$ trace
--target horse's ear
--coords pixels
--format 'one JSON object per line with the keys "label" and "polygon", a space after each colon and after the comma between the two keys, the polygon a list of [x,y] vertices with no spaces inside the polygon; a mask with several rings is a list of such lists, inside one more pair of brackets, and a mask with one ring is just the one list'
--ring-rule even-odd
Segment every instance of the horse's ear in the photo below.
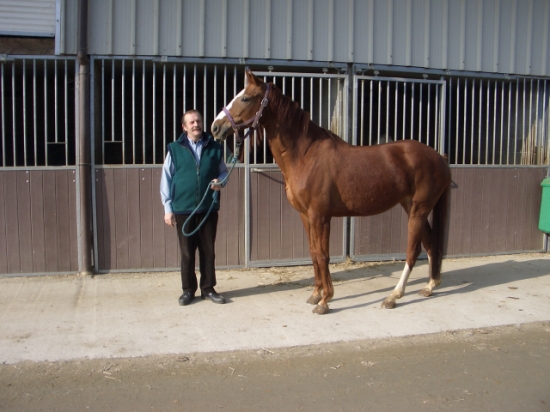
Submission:
{"label": "horse's ear", "polygon": [[250,69],[246,69],[247,83],[248,84],[258,85],[262,82],[261,81],[258,77],[254,75]]}

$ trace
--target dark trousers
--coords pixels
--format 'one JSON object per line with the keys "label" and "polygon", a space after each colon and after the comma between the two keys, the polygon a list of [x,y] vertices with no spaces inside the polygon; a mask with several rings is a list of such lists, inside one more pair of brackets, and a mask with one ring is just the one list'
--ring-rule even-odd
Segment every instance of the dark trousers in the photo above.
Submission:
{"label": "dark trousers", "polygon": [[[195,293],[198,287],[195,269],[195,261],[196,251],[198,248],[199,254],[200,284],[200,289],[205,293],[209,293],[213,291],[216,284],[215,263],[215,242],[217,229],[218,215],[217,211],[212,211],[197,233],[188,237],[183,235],[182,230],[182,226],[190,215],[176,215],[177,229],[181,255],[181,272],[182,288],[184,292],[188,292]],[[205,214],[195,214],[190,220],[185,227],[186,234],[194,231],[204,218]]]}

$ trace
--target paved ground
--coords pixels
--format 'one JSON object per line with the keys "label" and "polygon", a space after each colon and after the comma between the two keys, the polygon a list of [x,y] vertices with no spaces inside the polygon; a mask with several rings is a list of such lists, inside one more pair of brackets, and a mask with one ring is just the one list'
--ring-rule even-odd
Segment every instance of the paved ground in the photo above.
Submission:
{"label": "paved ground", "polygon": [[311,292],[312,268],[306,267],[219,271],[217,290],[227,298],[228,304],[220,305],[198,299],[185,308],[176,304],[180,293],[178,273],[111,274],[85,278],[76,276],[11,278],[0,278],[0,363],[9,364],[25,361],[51,361],[145,356],[291,347],[316,344],[419,335],[476,328],[550,321],[550,254],[515,255],[444,260],[442,285],[431,298],[422,298],[415,293],[425,285],[427,278],[427,261],[420,262],[412,273],[407,292],[394,310],[381,309],[380,304],[397,283],[403,266],[401,262],[377,264],[344,264],[332,266],[335,294],[330,313],[323,316],[311,314],[312,306],[305,303]]}
{"label": "paved ground", "polygon": [[310,267],[220,271],[218,290],[230,301],[224,306],[198,300],[188,307],[178,307],[179,286],[178,273],[117,274],[84,278],[76,276],[0,279],[0,411],[188,411],[383,411],[387,410],[432,411],[550,411],[550,254],[521,255],[445,260],[443,285],[432,298],[421,298],[415,294],[426,283],[427,263],[422,261],[414,271],[406,295],[395,310],[380,309],[380,302],[396,285],[403,263],[333,265],[332,270],[337,292],[329,315],[315,316],[306,302],[312,281]]}

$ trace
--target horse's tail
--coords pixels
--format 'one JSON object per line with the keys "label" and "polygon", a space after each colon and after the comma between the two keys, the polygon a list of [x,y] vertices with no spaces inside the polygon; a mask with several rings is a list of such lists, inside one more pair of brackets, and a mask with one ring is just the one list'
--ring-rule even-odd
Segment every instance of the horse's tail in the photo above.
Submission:
{"label": "horse's tail", "polygon": [[441,276],[442,257],[446,251],[448,230],[447,229],[447,222],[449,206],[451,184],[449,183],[438,200],[433,210],[432,221],[432,250],[430,264],[430,279],[439,280]]}

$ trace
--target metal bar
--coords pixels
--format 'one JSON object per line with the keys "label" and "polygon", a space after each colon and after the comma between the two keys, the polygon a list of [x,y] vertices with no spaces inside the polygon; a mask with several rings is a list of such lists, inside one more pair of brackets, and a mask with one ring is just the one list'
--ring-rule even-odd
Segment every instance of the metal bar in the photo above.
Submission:
{"label": "metal bar", "polygon": [[6,167],[6,143],[7,139],[6,130],[5,95],[5,63],[0,63],[0,67],[1,73],[0,72],[1,88],[1,95],[0,99],[1,104],[0,107],[2,115],[2,163],[0,166]]}
{"label": "metal bar", "polygon": [[57,64],[58,60],[54,60],[54,133],[55,137],[54,139],[55,143],[59,143],[58,128],[58,66]]}
{"label": "metal bar", "polygon": [[34,166],[38,166],[38,157],[37,140],[38,136],[37,125],[38,121],[37,120],[37,80],[36,63],[36,59],[33,59],[33,72],[32,77],[33,75],[33,131],[34,153]]}
{"label": "metal bar", "polygon": [[506,150],[506,165],[510,165],[510,155],[511,133],[511,128],[512,106],[512,85],[509,81],[508,84],[508,117],[507,115],[508,121],[507,129]]}
{"label": "metal bar", "polygon": [[[388,80],[386,83],[386,96],[387,100],[386,109],[386,140],[389,133],[389,124],[390,90],[390,83]],[[394,134],[398,133],[397,132],[397,127],[398,105],[398,94],[397,96],[398,88],[398,83],[395,83],[394,104]],[[378,139],[378,144],[382,143],[381,142],[381,137],[379,134]]]}
{"label": "metal bar", "polygon": [[[132,93],[132,105],[131,109],[132,113],[131,119],[132,125],[132,137],[131,141],[132,145],[132,164],[136,164],[137,153],[136,152],[136,137],[137,139],[136,132],[136,68],[135,64],[136,60],[132,58],[132,73],[131,77]],[[141,163],[144,163],[143,159]]]}
{"label": "metal bar", "polygon": [[373,126],[372,122],[373,114],[373,104],[372,106],[373,98],[373,80],[369,80],[370,91],[369,94],[369,145],[372,145],[372,130]]}
{"label": "metal bar", "polygon": [[146,64],[145,60],[142,60],[142,115],[141,113],[142,121],[142,155],[143,163],[145,164],[147,163],[146,152]]}
{"label": "metal bar", "polygon": [[[406,87],[407,89],[407,84],[405,81],[403,84],[403,120],[402,129],[403,127],[402,134],[402,140],[405,140],[406,136],[406,111],[407,103],[406,105],[407,92]],[[387,137],[387,141],[389,141],[389,134]]]}
{"label": "metal bar", "polygon": [[105,164],[105,61],[103,58],[101,61],[101,97],[102,101],[101,106],[101,148],[102,164]]}
{"label": "metal bar", "polygon": [[[157,116],[156,109],[156,99],[153,98],[153,111],[152,115],[153,127],[152,137],[153,139],[152,143],[153,149],[153,156],[152,163],[156,165],[156,120]],[[153,96],[156,96],[156,64],[154,61],[153,64],[152,83],[153,89]]]}
{"label": "metal bar", "polygon": [[[172,114],[173,120],[172,119],[173,126],[172,141],[176,140],[177,111],[176,109],[177,105],[176,93],[177,89],[177,67],[175,63],[173,66],[173,86],[172,90],[173,102],[173,116]],[[215,71],[214,80],[216,83],[217,66],[215,66]],[[164,147],[162,152],[166,152],[166,147]],[[217,90],[216,85],[213,90]],[[215,98],[217,93],[214,93]],[[215,105],[214,108],[215,110]]]}
{"label": "metal bar", "polygon": [[322,122],[322,102],[323,96],[322,91],[323,87],[322,78],[319,78],[319,120],[318,124],[322,127],[323,123]]}
{"label": "metal bar", "polygon": [[516,88],[515,99],[516,97],[515,106],[515,112],[514,133],[514,158],[513,165],[517,164],[517,149],[518,131],[519,101],[519,81],[516,81]]}
{"label": "metal bar", "polygon": [[[166,64],[163,65],[162,82],[162,131],[163,153],[166,146]],[[155,95],[152,97],[154,98],[157,96]],[[155,161],[156,163],[156,159],[155,157]]]}
{"label": "metal bar", "polygon": [[[46,155],[46,160],[45,164],[49,166],[48,145],[48,139],[47,135],[48,125],[48,115],[47,92],[47,63],[44,59],[44,136]],[[16,159],[14,156],[14,161]],[[14,153],[15,156],[15,150]]]}
{"label": "metal bar", "polygon": [[467,111],[468,103],[467,105],[468,99],[468,79],[465,79],[464,86],[464,97],[463,99],[464,103],[463,107],[464,105],[463,114],[464,112],[463,121],[463,137],[462,142],[463,140],[462,160],[462,164],[466,164],[466,146],[467,124]]}
{"label": "metal bar", "polygon": [[[459,148],[459,141],[460,143],[459,137],[460,121],[459,123],[460,115],[459,117],[460,109],[460,78],[457,79],[456,94],[456,120],[455,143],[455,164],[458,164]],[[450,90],[452,90],[452,77],[450,80]],[[452,102],[452,91],[449,97],[449,101]]]}
{"label": "metal bar", "polygon": [[488,80],[486,90],[486,100],[485,131],[486,129],[485,136],[485,165],[489,164],[489,141],[490,111],[490,88],[491,82],[492,81]]}
{"label": "metal bar", "polygon": [[501,101],[500,106],[501,110],[500,119],[500,143],[499,141],[500,153],[499,160],[498,164],[502,165],[503,157],[503,147],[504,125],[504,105],[505,97],[504,91],[505,87],[505,83],[501,83]]}
{"label": "metal bar", "polygon": [[422,141],[422,128],[423,124],[422,120],[423,106],[423,95],[424,85],[421,85],[420,88],[420,94],[419,113],[419,134],[418,139],[421,143]]}
{"label": "metal bar", "polygon": [[197,67],[198,66],[194,65],[193,88],[193,109],[196,109],[197,105]]}
{"label": "metal bar", "polygon": [[114,142],[115,140],[115,61],[111,59],[111,136],[109,140],[110,142]]}
{"label": "metal bar", "polygon": [[426,134],[426,143],[429,147],[430,143],[430,124],[431,104],[431,84],[428,84],[428,98],[426,114],[427,115]]}
{"label": "metal bar", "polygon": [[411,114],[410,119],[411,125],[410,140],[414,140],[414,119],[415,99],[415,83],[412,83],[411,88]]}
{"label": "metal bar", "polygon": [[121,124],[122,128],[121,132],[122,146],[122,159],[121,164],[126,164],[126,157],[125,153],[126,145],[126,132],[125,99],[125,87],[124,89],[126,79],[125,78],[125,60],[122,60],[121,75]]}
{"label": "metal bar", "polygon": [[476,164],[481,164],[481,160],[482,128],[482,97],[483,93],[482,88],[483,81],[481,80],[480,79],[479,96],[479,109],[478,130],[478,163]]}
{"label": "metal bar", "polygon": [[[64,120],[69,118],[68,97],[68,60],[64,60],[64,116]],[[68,121],[66,120],[64,122],[64,130],[65,152],[65,164],[69,166],[69,142]]]}
{"label": "metal bar", "polygon": [[26,89],[26,61],[24,58],[22,62],[23,67],[22,74],[22,81],[23,97],[22,95],[23,103],[22,107],[23,117],[23,149],[24,157],[23,162],[24,166],[27,166],[27,111],[26,109],[27,105],[26,98],[27,94]]}
{"label": "metal bar", "polygon": [[[363,114],[364,112],[365,90],[364,92],[365,86],[365,81],[361,79],[360,108],[360,112],[355,114],[355,116],[360,118],[361,127],[360,128],[360,134],[359,143],[355,143],[358,144],[362,146],[364,145],[364,118]],[[356,99],[354,99],[355,103]]]}
{"label": "metal bar", "polygon": [[376,141],[379,142],[379,138],[381,129],[381,109],[380,111],[381,105],[381,95],[382,91],[381,90],[381,83],[379,80],[378,85],[378,120],[377,124],[378,128]]}
{"label": "metal bar", "polygon": [[207,109],[207,101],[208,97],[207,90],[208,92],[207,81],[207,67],[205,64],[204,68],[203,81],[203,112],[205,117],[204,122],[205,124],[209,124]]}

